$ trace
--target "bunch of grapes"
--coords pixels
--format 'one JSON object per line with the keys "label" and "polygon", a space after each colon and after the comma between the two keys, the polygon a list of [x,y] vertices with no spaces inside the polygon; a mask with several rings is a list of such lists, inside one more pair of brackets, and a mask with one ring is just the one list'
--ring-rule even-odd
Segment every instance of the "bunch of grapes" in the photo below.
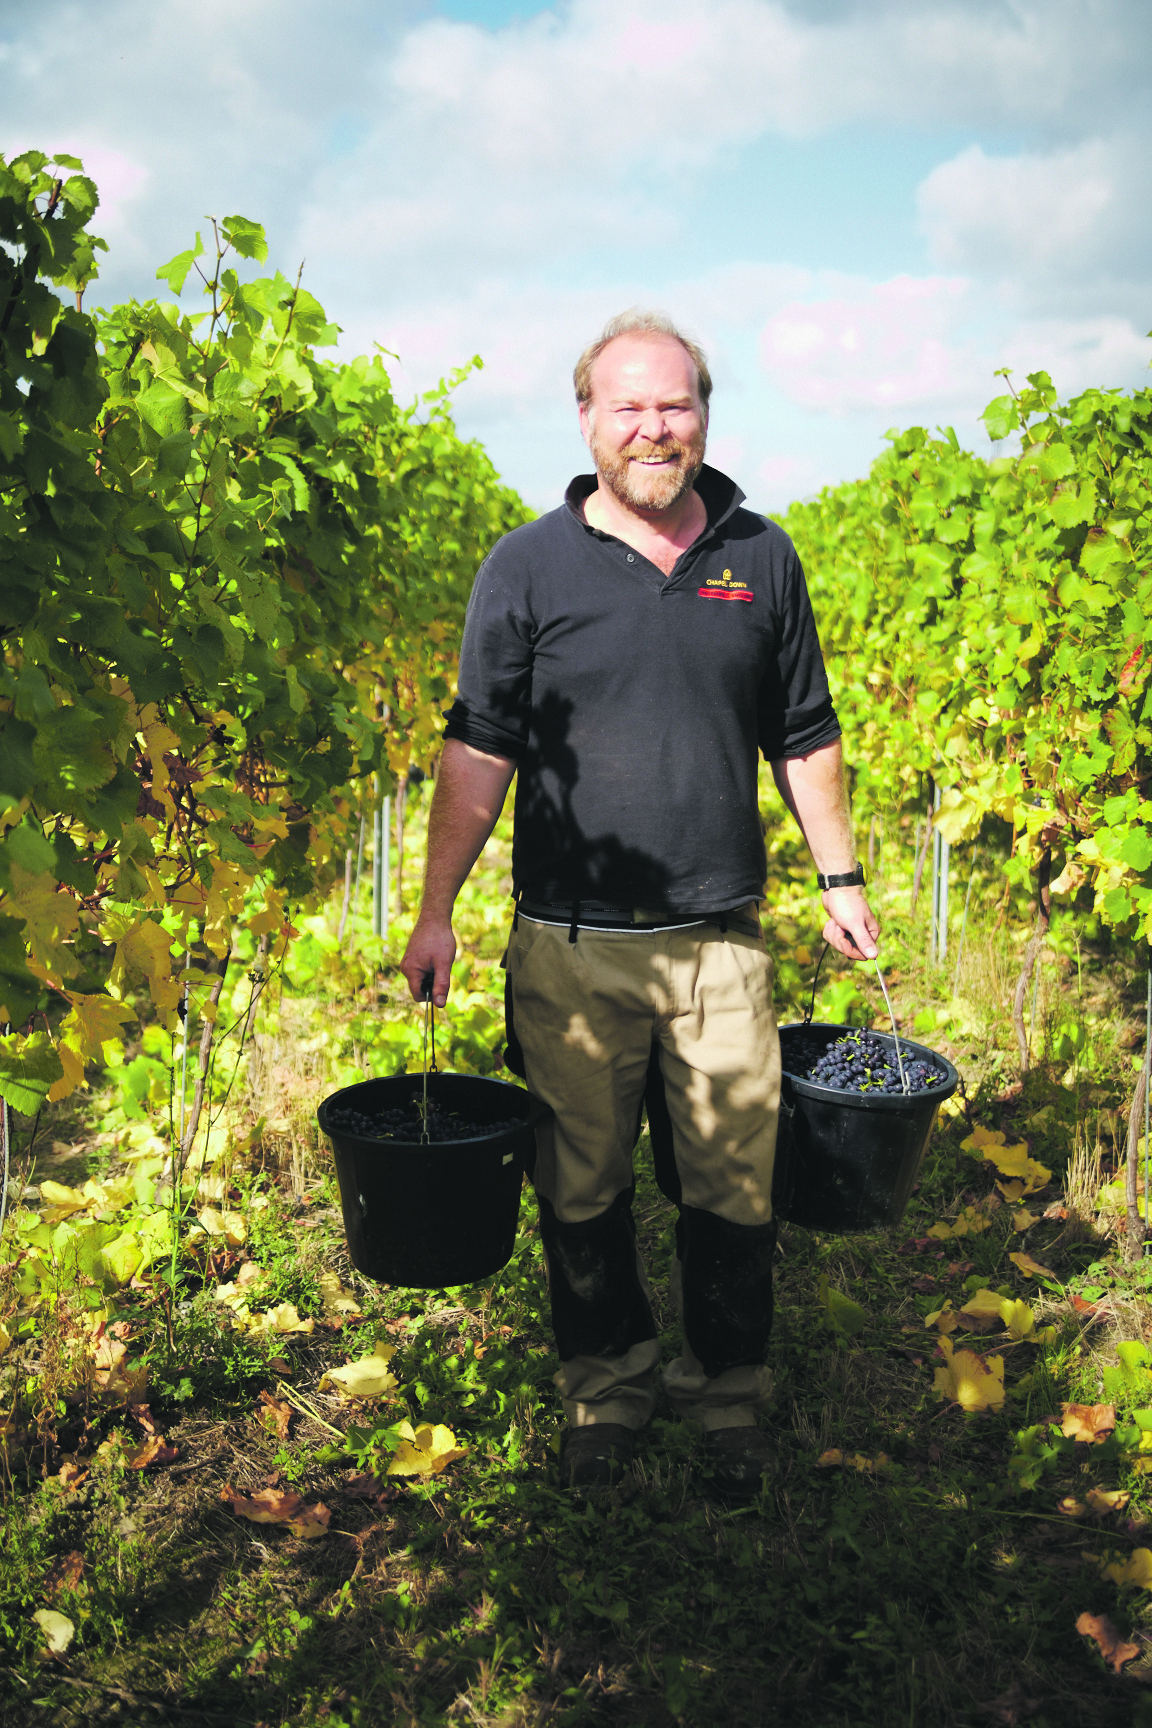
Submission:
{"label": "bunch of grapes", "polygon": [[854,1032],[827,1047],[805,1078],[829,1089],[856,1092],[879,1092],[887,1094],[919,1094],[942,1082],[944,1076],[924,1060],[904,1058],[904,1070],[907,1086],[903,1084],[895,1056],[875,1034],[863,1029]]}
{"label": "bunch of grapes", "polygon": [[[328,1112],[328,1120],[332,1128],[362,1138],[419,1144],[423,1130],[422,1111],[419,1103],[413,1099],[406,1106],[379,1112],[371,1117],[349,1106],[331,1108]],[[427,1115],[427,1129],[429,1142],[441,1143],[489,1137],[524,1125],[519,1118],[480,1124],[469,1123],[456,1112],[438,1110],[430,1104]]]}

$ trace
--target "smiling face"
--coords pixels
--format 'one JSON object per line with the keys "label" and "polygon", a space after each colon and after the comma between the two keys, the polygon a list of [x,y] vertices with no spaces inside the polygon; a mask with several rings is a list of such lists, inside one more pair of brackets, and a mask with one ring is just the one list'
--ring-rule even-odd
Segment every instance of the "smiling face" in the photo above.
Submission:
{"label": "smiling face", "polygon": [[592,398],[580,407],[581,430],[593,457],[600,480],[625,506],[646,512],[661,512],[670,509],[690,490],[703,462],[708,417],[701,404],[695,365],[686,350],[671,336],[623,335],[608,343],[592,365]]}

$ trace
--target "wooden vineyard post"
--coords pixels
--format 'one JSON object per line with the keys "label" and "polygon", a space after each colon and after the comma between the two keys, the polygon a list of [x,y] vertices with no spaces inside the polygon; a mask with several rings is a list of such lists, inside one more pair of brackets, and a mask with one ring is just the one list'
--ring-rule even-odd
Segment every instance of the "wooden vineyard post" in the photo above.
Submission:
{"label": "wooden vineyard post", "polygon": [[404,856],[404,834],[408,780],[408,775],[406,771],[399,779],[396,789],[396,812],[395,816],[397,857],[396,862],[396,885],[397,891],[396,902],[398,915],[403,913],[402,883]]}
{"label": "wooden vineyard post", "polygon": [[[930,791],[927,817],[923,827],[923,836],[916,859],[910,907],[910,917],[915,916],[930,839],[933,831],[932,816],[934,807]],[[935,784],[930,779],[930,788]],[[917,834],[920,831],[918,823]]]}

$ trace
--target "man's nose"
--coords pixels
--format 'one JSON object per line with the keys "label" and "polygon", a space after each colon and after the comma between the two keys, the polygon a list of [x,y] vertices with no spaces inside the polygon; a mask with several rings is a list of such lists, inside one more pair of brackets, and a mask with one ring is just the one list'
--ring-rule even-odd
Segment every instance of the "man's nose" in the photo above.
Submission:
{"label": "man's nose", "polygon": [[662,441],[668,434],[668,430],[663,412],[654,408],[643,412],[640,418],[637,430],[647,440],[654,443]]}

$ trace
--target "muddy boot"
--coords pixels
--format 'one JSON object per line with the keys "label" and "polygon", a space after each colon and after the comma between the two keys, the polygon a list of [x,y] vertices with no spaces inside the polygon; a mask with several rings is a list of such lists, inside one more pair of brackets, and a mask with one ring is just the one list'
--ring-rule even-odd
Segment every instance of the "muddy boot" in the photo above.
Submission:
{"label": "muddy boot", "polygon": [[761,1492],[774,1469],[775,1450],[766,1434],[756,1427],[741,1426],[717,1429],[706,1433],[703,1440],[702,1463],[711,1475],[705,1486],[716,1494],[750,1499]]}
{"label": "muddy boot", "polygon": [[635,1443],[635,1431],[621,1424],[600,1423],[569,1429],[565,1432],[560,1453],[560,1478],[562,1488],[579,1490],[611,1486],[622,1478],[632,1461]]}

